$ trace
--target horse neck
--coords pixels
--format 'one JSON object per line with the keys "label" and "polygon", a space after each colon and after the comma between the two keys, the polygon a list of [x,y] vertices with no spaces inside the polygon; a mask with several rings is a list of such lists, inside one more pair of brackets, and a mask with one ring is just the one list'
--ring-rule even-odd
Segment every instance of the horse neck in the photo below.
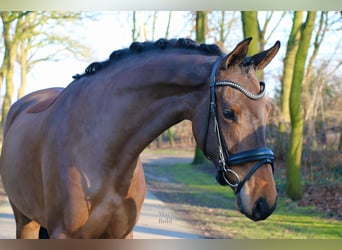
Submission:
{"label": "horse neck", "polygon": [[[193,113],[196,107],[201,100],[209,97],[208,88],[208,80],[212,63],[215,58],[201,55],[155,55],[149,58],[126,61],[121,69],[117,69],[115,65],[102,73],[104,78],[105,73],[112,75],[102,79],[111,79],[111,82],[97,82],[96,84],[110,85],[110,87],[105,87],[97,100],[106,100],[108,109],[103,109],[103,115],[108,124],[107,127],[114,130],[109,133],[115,135],[112,145],[114,153],[121,150],[130,151],[132,155],[138,154],[155,138],[164,131],[173,125],[185,119],[192,120]],[[122,130],[122,134],[117,132]]]}

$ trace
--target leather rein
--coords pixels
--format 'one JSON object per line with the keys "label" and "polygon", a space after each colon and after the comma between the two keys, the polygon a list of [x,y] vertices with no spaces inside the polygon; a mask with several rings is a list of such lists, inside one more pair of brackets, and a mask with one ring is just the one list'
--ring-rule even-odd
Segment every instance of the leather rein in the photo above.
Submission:
{"label": "leather rein", "polygon": [[[270,164],[274,174],[274,154],[271,149],[264,147],[248,150],[235,154],[230,154],[223,134],[222,133],[218,118],[216,100],[216,87],[231,87],[243,93],[249,98],[253,100],[261,99],[265,93],[265,82],[260,82],[261,91],[257,94],[252,93],[237,83],[230,81],[216,81],[216,75],[221,58],[219,57],[214,64],[210,77],[210,97],[209,114],[207,126],[207,132],[203,142],[204,153],[209,160],[210,158],[206,152],[208,134],[209,132],[209,128],[210,118],[212,117],[214,124],[214,132],[216,135],[218,143],[219,163],[216,179],[218,183],[224,186],[228,185],[237,193],[239,193],[243,186],[257,170],[259,168],[265,164]],[[230,166],[235,166],[242,165],[249,162],[257,162],[244,178],[241,180],[239,175]],[[235,181],[233,182],[229,181],[226,175],[234,176]]]}

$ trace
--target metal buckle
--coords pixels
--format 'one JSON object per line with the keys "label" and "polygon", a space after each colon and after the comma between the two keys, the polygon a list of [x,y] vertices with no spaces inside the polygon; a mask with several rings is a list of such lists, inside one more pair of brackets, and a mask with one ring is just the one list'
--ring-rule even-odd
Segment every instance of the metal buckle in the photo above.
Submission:
{"label": "metal buckle", "polygon": [[[241,181],[240,182],[240,178],[236,172],[231,169],[227,168],[226,170],[225,168],[222,174],[224,179],[229,186],[235,189],[236,188],[238,187]],[[237,183],[235,184],[231,183],[226,176],[226,174],[230,174],[229,173],[233,175],[234,177],[235,179],[236,177]]]}

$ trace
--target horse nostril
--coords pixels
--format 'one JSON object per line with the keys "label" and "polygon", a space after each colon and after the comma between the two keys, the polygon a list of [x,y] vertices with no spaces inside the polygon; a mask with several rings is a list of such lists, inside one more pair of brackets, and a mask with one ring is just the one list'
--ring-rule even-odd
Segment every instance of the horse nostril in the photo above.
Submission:
{"label": "horse nostril", "polygon": [[259,198],[256,202],[252,212],[252,216],[253,220],[257,221],[266,219],[274,210],[274,207],[270,207],[265,198]]}

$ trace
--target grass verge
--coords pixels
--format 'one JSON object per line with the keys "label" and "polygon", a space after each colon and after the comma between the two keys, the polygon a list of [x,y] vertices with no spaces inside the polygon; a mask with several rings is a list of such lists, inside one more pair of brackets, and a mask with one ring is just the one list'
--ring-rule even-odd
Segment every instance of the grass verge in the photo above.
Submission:
{"label": "grass verge", "polygon": [[211,238],[233,238],[242,239],[246,238],[259,239],[332,239],[342,238],[342,221],[335,219],[327,218],[324,214],[317,212],[314,206],[302,207],[284,197],[279,197],[277,209],[267,220],[258,222],[253,222],[238,212],[235,208],[235,199],[234,194],[229,188],[218,185],[214,178],[215,174],[215,170],[212,166],[183,164],[175,165],[145,165],[145,170],[150,191],[166,202],[177,212],[185,214],[193,219],[194,225],[202,229],[204,236]]}

